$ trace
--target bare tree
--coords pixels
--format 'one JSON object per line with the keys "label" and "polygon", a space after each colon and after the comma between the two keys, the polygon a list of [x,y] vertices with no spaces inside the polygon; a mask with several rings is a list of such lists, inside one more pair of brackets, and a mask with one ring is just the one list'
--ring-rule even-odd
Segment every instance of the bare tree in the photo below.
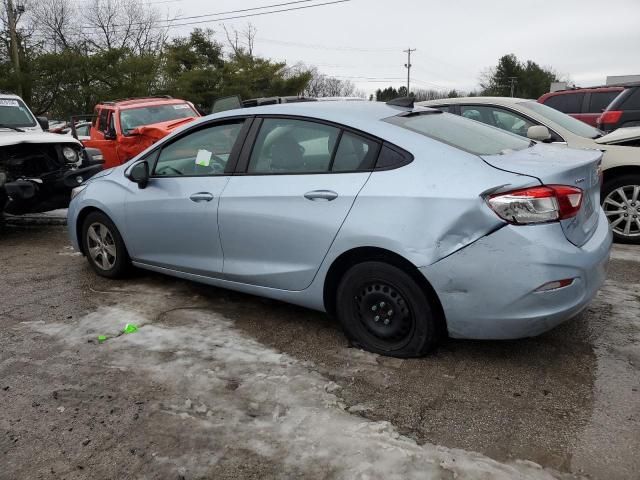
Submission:
{"label": "bare tree", "polygon": [[231,32],[224,24],[223,26],[227,40],[228,45],[232,51],[232,55],[236,57],[245,56],[252,58],[254,50],[255,39],[257,31],[256,27],[249,22],[246,27],[241,31],[234,29]]}
{"label": "bare tree", "polygon": [[311,79],[303,92],[304,96],[317,97],[343,97],[354,96],[356,89],[354,83],[348,80],[343,80],[320,73],[316,67],[307,68],[302,64],[298,64],[294,68],[300,72],[302,68],[311,73]]}
{"label": "bare tree", "polygon": [[82,27],[82,37],[96,50],[102,50],[127,48],[137,53],[146,53],[155,51],[166,41],[168,19],[161,19],[158,10],[135,0],[93,0],[87,10],[86,25]]}
{"label": "bare tree", "polygon": [[75,4],[66,0],[48,0],[39,2],[32,3],[31,17],[31,21],[38,31],[42,39],[50,43],[54,50],[68,48],[77,41],[79,32],[77,21],[77,10]]}

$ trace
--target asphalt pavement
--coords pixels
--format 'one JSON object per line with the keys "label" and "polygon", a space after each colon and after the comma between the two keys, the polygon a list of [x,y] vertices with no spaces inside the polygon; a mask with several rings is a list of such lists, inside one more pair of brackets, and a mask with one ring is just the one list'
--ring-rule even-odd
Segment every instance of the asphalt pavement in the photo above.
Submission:
{"label": "asphalt pavement", "polygon": [[[390,359],[350,348],[336,323],[325,315],[289,305],[140,271],[128,280],[110,281],[93,275],[84,258],[70,248],[64,226],[11,221],[0,234],[0,479],[221,478],[585,478],[640,479],[640,246],[614,246],[607,284],[584,313],[538,338],[504,342],[447,341],[431,356],[413,360]],[[122,334],[125,324],[137,325],[137,333]]]}

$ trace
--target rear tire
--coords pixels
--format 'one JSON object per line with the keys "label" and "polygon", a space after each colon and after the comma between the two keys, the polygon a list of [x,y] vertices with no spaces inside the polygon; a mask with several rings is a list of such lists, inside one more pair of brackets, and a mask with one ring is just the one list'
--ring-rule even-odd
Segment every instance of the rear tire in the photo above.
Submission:
{"label": "rear tire", "polygon": [[130,271],[130,260],[126,247],[118,230],[113,222],[104,214],[100,212],[91,212],[85,219],[82,226],[82,233],[83,249],[92,268],[98,275],[112,279],[125,277]]}
{"label": "rear tire", "polygon": [[603,185],[602,192],[602,206],[609,221],[615,241],[621,243],[640,244],[640,174],[628,174],[612,178]]}
{"label": "rear tire", "polygon": [[353,345],[378,354],[403,358],[423,356],[437,345],[437,324],[433,308],[427,296],[411,276],[398,267],[378,261],[367,261],[351,267],[343,276],[338,287],[336,303],[337,316],[348,338]]}

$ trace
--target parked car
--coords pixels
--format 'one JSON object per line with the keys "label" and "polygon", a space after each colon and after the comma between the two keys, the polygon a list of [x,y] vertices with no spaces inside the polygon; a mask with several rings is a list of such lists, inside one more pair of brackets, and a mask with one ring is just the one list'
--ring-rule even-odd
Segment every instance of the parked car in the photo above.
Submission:
{"label": "parked car", "polygon": [[94,120],[89,132],[90,140],[83,140],[84,146],[98,148],[103,152],[105,160],[105,168],[121,165],[178,127],[195,119],[201,115],[191,102],[164,96],[157,97],[126,99],[102,102],[95,107]]}
{"label": "parked car", "polygon": [[530,100],[500,97],[470,97],[420,102],[420,105],[439,108],[464,117],[482,122],[518,135],[541,141],[567,145],[574,148],[603,150],[604,154],[602,167],[604,179],[601,195],[602,204],[611,224],[616,241],[640,244],[640,148],[640,128],[626,128],[607,135],[592,127],[545,105]]}
{"label": "parked car", "polygon": [[294,303],[336,315],[353,344],[377,353],[403,357],[421,355],[433,348],[443,332],[458,338],[499,339],[533,336],[551,328],[585,308],[604,281],[612,236],[599,202],[601,151],[576,150],[533,142],[463,118],[403,102],[307,102],[231,110],[199,119],[166,137],[125,165],[104,172],[75,190],[68,216],[69,236],[75,248],[84,253],[97,274],[112,278],[124,275],[129,264],[170,275]]}
{"label": "parked car", "polygon": [[547,93],[538,98],[538,102],[546,105],[569,115],[590,125],[595,126],[599,117],[624,88],[621,86],[602,86],[604,87],[582,88],[576,88]]}
{"label": "parked car", "polygon": [[102,169],[102,157],[100,151],[95,149],[84,149],[80,142],[70,137],[46,132],[49,123],[45,117],[35,117],[19,96],[8,94],[0,94],[0,217],[4,212],[16,215],[45,211],[68,207],[72,188],[83,182]]}
{"label": "parked car", "polygon": [[608,106],[597,120],[597,126],[605,132],[609,132],[619,128],[640,126],[640,84],[633,84],[627,86]]}

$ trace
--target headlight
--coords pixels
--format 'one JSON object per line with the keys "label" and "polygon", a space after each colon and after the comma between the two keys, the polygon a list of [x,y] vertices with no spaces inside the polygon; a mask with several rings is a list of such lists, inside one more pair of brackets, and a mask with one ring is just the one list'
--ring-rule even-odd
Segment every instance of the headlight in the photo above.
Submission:
{"label": "headlight", "polygon": [[81,185],[72,189],[71,194],[71,200],[72,200],[84,190],[86,189],[88,185],[86,184],[82,185]]}
{"label": "headlight", "polygon": [[70,147],[66,146],[62,148],[62,151],[63,155],[68,163],[77,163],[79,159],[79,157],[77,151]]}

